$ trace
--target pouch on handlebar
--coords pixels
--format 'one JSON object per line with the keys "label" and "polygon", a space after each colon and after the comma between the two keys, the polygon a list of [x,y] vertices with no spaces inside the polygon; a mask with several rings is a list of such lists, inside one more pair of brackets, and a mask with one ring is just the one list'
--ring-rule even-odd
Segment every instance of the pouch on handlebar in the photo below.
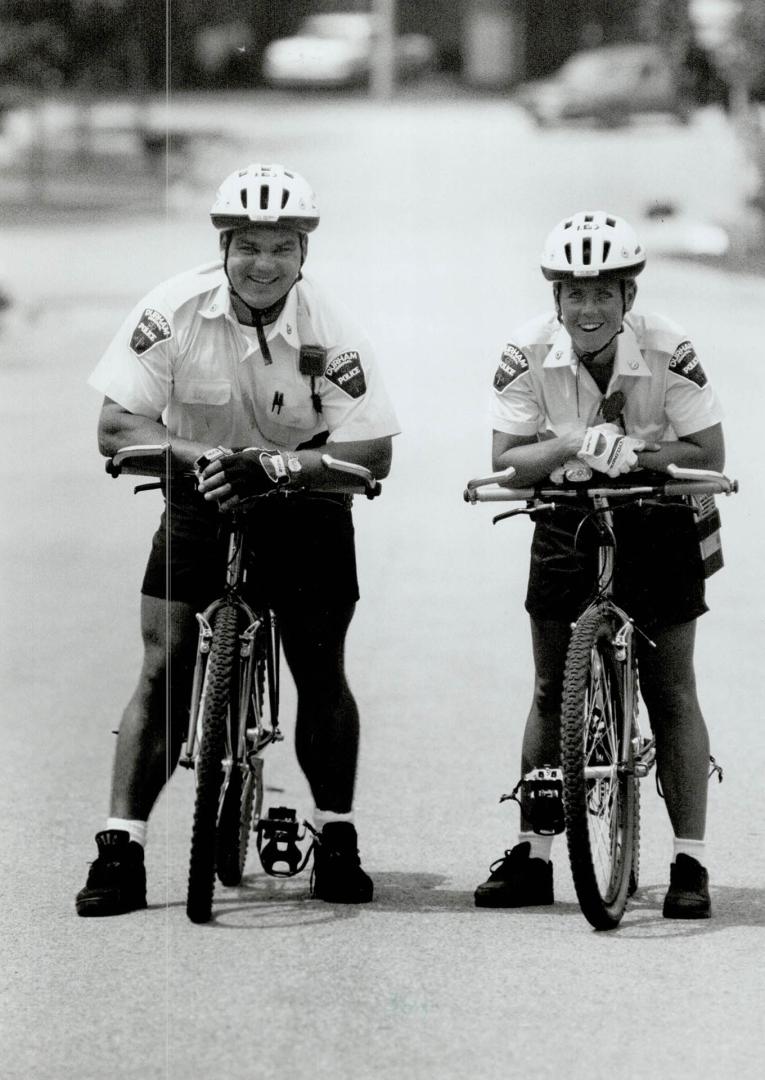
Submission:
{"label": "pouch on handlebar", "polygon": [[687,496],[688,501],[694,511],[701,558],[703,565],[705,578],[709,578],[724,565],[721,541],[721,519],[713,494]]}

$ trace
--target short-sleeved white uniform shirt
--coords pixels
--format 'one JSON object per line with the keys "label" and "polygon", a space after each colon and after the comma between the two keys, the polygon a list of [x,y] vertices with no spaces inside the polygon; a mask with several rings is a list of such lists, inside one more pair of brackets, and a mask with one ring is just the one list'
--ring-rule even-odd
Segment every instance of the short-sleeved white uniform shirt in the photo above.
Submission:
{"label": "short-sleeved white uniform shirt", "polygon": [[[678,327],[661,316],[628,313],[618,339],[612,376],[605,397],[619,390],[624,394],[623,419],[626,434],[652,442],[680,438],[720,423],[723,412],[689,339]],[[583,364],[578,363],[569,335],[553,314],[543,315],[523,325],[513,336],[503,353],[494,378],[490,414],[494,430],[520,436],[560,435],[604,421],[596,416],[604,396]]]}
{"label": "short-sleeved white uniform shirt", "polygon": [[[222,262],[216,261],[170,279],[147,294],[126,318],[89,379],[89,384],[130,412],[165,421],[169,435],[229,447],[258,445],[291,451],[325,431],[334,443],[396,435],[400,429],[369,341],[351,319],[334,304],[309,280],[301,279],[291,291],[277,321],[265,328],[271,363],[263,357],[254,328],[240,326],[234,314]],[[313,378],[300,372],[301,345],[316,345],[326,350],[323,374]],[[312,391],[320,398],[321,412],[314,407]]]}

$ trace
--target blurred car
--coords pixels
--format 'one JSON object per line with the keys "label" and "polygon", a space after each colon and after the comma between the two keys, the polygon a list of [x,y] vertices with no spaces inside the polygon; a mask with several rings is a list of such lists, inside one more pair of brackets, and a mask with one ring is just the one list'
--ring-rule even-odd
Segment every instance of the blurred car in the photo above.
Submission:
{"label": "blurred car", "polygon": [[519,84],[512,98],[527,111],[539,125],[553,124],[572,119],[592,119],[605,124],[624,123],[631,115],[643,113],[667,113],[684,123],[690,119],[691,103],[665,52],[658,45],[634,43],[604,46],[575,53],[550,77]]}
{"label": "blurred car", "polygon": [[[263,50],[262,75],[268,84],[275,87],[337,88],[361,85],[367,81],[371,72],[375,32],[375,17],[370,13],[351,12],[317,14],[304,18],[295,36],[274,40]],[[432,64],[435,53],[434,43],[428,36],[419,34],[405,34],[394,37],[395,72],[398,79],[406,79],[424,73]]]}

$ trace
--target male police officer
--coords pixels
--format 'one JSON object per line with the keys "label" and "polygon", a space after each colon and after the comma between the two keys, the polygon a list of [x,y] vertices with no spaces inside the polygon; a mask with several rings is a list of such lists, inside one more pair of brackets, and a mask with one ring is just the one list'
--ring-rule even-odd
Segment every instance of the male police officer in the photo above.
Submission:
{"label": "male police officer", "polygon": [[162,283],[134,307],[90,378],[91,384],[105,395],[99,426],[99,447],[107,457],[124,445],[170,442],[174,468],[198,468],[199,493],[185,494],[172,484],[142,585],[141,614],[144,660],[138,684],[122,718],[114,761],[110,818],[96,838],[99,853],[75,902],[79,915],[114,915],[147,905],[143,851],[149,814],[176,760],[183,734],[196,642],[195,614],[221,592],[224,567],[220,510],[289,482],[289,497],[258,499],[252,510],[268,543],[257,555],[254,585],[278,612],[286,658],[297,686],[296,752],[315,801],[315,824],[321,835],[315,858],[314,896],[334,903],[371,901],[374,887],[360,865],[352,810],[359,734],[358,711],[344,674],[344,641],[358,595],[350,496],[315,491],[344,484],[322,464],[322,445],[327,442],[339,458],[367,466],[378,478],[388,474],[397,422],[367,338],[321,289],[301,276],[310,234],[320,223],[314,192],[300,175],[281,166],[255,164],[227,176],[216,195],[210,218],[219,235],[220,259]]}

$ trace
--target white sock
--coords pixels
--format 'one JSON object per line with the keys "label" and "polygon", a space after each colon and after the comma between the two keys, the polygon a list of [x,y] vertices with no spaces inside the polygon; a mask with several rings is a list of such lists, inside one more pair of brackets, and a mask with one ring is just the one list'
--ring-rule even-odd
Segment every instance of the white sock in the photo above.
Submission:
{"label": "white sock", "polygon": [[112,830],[128,831],[131,840],[145,847],[147,835],[147,830],[148,826],[146,821],[125,819],[113,817],[108,817],[105,829]]}
{"label": "white sock", "polygon": [[528,842],[530,845],[530,858],[541,859],[546,862],[550,861],[552,843],[554,838],[552,835],[542,835],[532,832],[526,832],[520,831],[518,835],[518,844]]}
{"label": "white sock", "polygon": [[705,866],[706,848],[705,840],[690,839],[673,837],[673,862],[679,854],[685,854],[695,859],[703,866]]}
{"label": "white sock", "polygon": [[319,833],[326,824],[334,822],[345,822],[354,823],[354,813],[352,810],[346,813],[338,813],[314,808],[313,816],[314,826]]}

